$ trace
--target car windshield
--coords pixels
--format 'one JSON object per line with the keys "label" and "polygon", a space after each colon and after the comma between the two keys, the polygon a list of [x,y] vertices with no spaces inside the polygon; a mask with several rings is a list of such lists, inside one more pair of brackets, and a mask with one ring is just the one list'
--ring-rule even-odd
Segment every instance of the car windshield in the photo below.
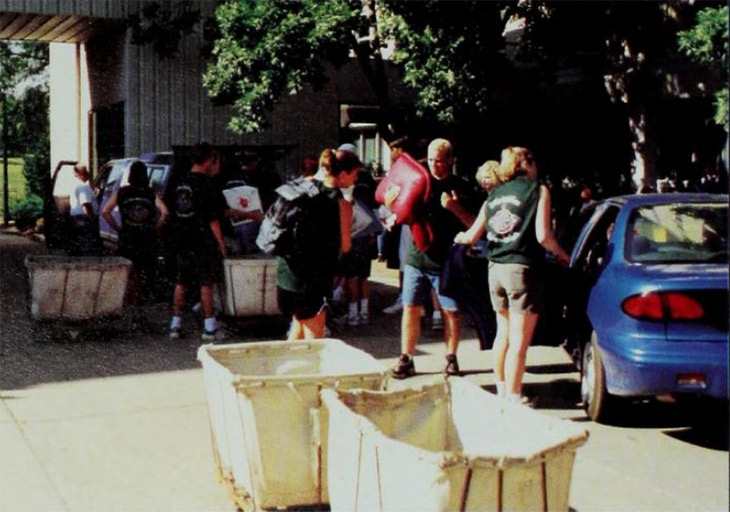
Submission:
{"label": "car windshield", "polygon": [[716,262],[728,263],[728,205],[715,203],[677,203],[645,206],[638,208],[632,212],[627,232],[627,243],[626,256],[629,261],[648,263],[662,262],[687,263]]}

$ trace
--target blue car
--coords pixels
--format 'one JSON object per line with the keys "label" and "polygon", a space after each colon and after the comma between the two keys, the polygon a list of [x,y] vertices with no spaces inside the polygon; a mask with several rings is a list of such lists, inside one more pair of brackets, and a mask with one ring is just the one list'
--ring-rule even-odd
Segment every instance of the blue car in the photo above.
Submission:
{"label": "blue car", "polygon": [[583,405],[589,417],[595,421],[605,421],[611,416],[620,397],[647,397],[663,395],[703,395],[723,399],[728,398],[728,196],[705,194],[648,194],[610,198],[598,204],[580,232],[572,252],[564,314],[567,348],[573,355],[581,371],[581,392]]}

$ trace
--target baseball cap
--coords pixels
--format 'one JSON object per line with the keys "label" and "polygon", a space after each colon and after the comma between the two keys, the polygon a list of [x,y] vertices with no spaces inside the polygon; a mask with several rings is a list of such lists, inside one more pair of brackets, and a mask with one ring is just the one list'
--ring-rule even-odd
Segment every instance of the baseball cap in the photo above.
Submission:
{"label": "baseball cap", "polygon": [[357,155],[358,155],[358,151],[355,145],[351,143],[345,143],[341,145],[340,145],[338,149],[339,150],[351,153]]}

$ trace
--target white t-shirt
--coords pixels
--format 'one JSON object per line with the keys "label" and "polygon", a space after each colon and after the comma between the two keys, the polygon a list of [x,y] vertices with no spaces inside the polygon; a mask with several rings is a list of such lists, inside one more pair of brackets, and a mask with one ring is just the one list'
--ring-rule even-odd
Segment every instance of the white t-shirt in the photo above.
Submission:
{"label": "white t-shirt", "polygon": [[78,180],[74,187],[73,192],[70,196],[70,216],[81,216],[84,214],[82,206],[85,204],[90,204],[94,215],[98,215],[98,208],[94,196],[93,191],[88,183]]}

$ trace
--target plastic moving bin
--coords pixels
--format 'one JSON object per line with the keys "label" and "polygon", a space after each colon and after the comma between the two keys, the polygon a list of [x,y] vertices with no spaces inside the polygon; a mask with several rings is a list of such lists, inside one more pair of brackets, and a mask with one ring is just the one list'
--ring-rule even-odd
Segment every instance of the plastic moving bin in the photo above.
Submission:
{"label": "plastic moving bin", "polygon": [[229,258],[223,260],[224,272],[224,311],[226,315],[233,317],[242,317],[264,315],[280,315],[277,302],[276,274],[277,264],[274,258],[263,259],[259,257],[255,259],[245,258]]}
{"label": "plastic moving bin", "polygon": [[131,266],[131,261],[120,257],[73,257],[50,255],[34,255],[26,257],[25,263],[29,273],[31,301],[31,316],[37,320],[90,320],[95,318],[120,315],[122,311],[128,276]]}
{"label": "plastic moving bin", "polygon": [[317,340],[305,342],[265,342],[223,345],[202,345],[198,351],[198,358],[203,367],[209,410],[214,453],[220,478],[229,485],[234,502],[244,510],[328,503],[327,486],[327,417],[320,418],[321,405],[319,392],[324,388],[345,389],[355,387],[373,390],[381,389],[385,378],[384,366],[371,356],[338,340]]}
{"label": "plastic moving bin", "polygon": [[329,497],[332,511],[408,511],[568,510],[568,497],[575,450],[587,440],[588,432],[571,422],[556,419],[517,404],[509,404],[465,380],[456,378],[416,390],[392,392],[346,391],[324,390],[321,397],[329,412]]}

